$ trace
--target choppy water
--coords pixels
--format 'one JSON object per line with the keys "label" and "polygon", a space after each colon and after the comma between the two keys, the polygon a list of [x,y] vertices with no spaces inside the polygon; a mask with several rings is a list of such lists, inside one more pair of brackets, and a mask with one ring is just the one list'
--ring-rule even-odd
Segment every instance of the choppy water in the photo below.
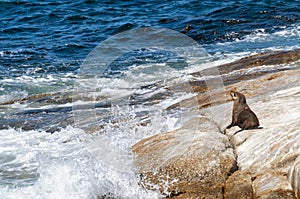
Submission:
{"label": "choppy water", "polygon": [[[253,53],[270,51],[279,49],[288,50],[300,48],[300,1],[184,1],[156,1],[71,1],[45,1],[41,2],[25,1],[0,1],[0,117],[0,198],[94,198],[109,194],[119,198],[159,198],[160,194],[144,190],[138,185],[139,176],[134,165],[134,156],[129,149],[133,144],[144,137],[176,128],[191,115],[185,110],[166,110],[167,107],[183,99],[194,95],[189,87],[180,93],[165,88],[190,78],[187,74],[203,68],[229,62]],[[172,30],[183,33],[195,40],[179,55],[170,49],[164,49],[157,43],[153,46],[146,42],[140,41],[138,48],[122,54],[108,66],[97,68],[96,72],[87,68],[87,62],[96,57],[100,61],[109,59],[101,54],[90,54],[95,47],[117,35],[121,36],[120,43],[136,38],[135,33],[128,30],[150,27],[156,30],[159,37],[173,33],[169,31],[165,33],[160,30]],[[84,112],[73,112],[73,101],[78,108],[82,105],[86,108]],[[73,88],[81,95],[74,98]],[[184,30],[187,25],[192,26],[188,32]],[[86,134],[95,131],[96,135]],[[165,45],[167,40],[161,40]],[[111,57],[115,51],[110,51]],[[87,76],[90,71],[93,76]],[[92,77],[86,81],[85,77]],[[126,31],[126,35],[121,34]]]}

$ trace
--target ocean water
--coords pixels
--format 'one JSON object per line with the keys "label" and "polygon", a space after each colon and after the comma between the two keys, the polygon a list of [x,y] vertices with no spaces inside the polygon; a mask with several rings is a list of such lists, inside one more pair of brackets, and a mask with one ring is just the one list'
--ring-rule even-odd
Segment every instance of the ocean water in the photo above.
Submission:
{"label": "ocean water", "polygon": [[194,114],[200,114],[187,109],[169,110],[169,106],[195,95],[189,85],[180,91],[167,88],[192,78],[187,74],[233,61],[252,54],[277,50],[291,50],[300,48],[300,1],[200,1],[184,0],[163,2],[159,1],[98,1],[94,0],[66,1],[19,1],[1,0],[0,5],[0,187],[0,198],[94,198],[108,196],[119,198],[162,198],[159,192],[146,190],[139,185],[139,174],[135,166],[135,155],[131,153],[131,145],[148,136],[178,128]]}

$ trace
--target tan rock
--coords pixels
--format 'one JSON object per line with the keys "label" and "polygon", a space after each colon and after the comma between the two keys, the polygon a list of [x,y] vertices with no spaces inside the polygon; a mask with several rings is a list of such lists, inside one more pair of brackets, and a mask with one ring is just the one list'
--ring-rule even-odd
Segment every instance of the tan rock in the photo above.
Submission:
{"label": "tan rock", "polygon": [[251,174],[246,172],[237,171],[227,179],[225,187],[224,195],[224,199],[230,199],[239,198],[248,199],[252,199],[255,197],[253,196],[252,179]]}
{"label": "tan rock", "polygon": [[234,154],[230,144],[226,136],[217,132],[211,131],[202,132],[198,130],[179,129],[171,132],[159,134],[141,141],[133,146],[133,150],[137,155],[137,165],[140,171],[143,175],[142,183],[145,187],[153,189],[159,189],[163,195],[177,195],[176,198],[223,198],[223,188],[227,178],[236,168],[236,164]]}
{"label": "tan rock", "polygon": [[[261,66],[276,65],[285,64],[289,63],[294,62],[300,59],[300,49],[295,49],[297,50],[289,51],[279,51],[267,52],[256,54],[251,56],[245,57],[236,61],[218,66],[217,67],[221,74],[227,73],[236,70],[246,69],[249,68],[253,68],[257,66]],[[201,73],[198,73],[198,72],[193,74],[193,75],[197,75]],[[206,73],[209,73],[210,68],[209,70],[208,68]]]}
{"label": "tan rock", "polygon": [[253,182],[253,187],[255,198],[264,199],[296,199],[295,194],[290,183],[288,181],[286,175],[281,173],[275,172],[274,172],[270,170],[266,171],[262,174],[256,177],[256,178]]}
{"label": "tan rock", "polygon": [[[231,75],[223,76],[224,84],[226,91],[236,90],[245,94],[247,99],[261,96],[268,97],[267,93],[272,93],[278,91],[288,88],[300,85],[299,79],[300,77],[300,70],[295,70],[291,71],[284,71],[271,74],[260,74],[258,78],[248,77],[252,75],[247,74],[246,76],[235,77],[237,76]],[[200,80],[200,82],[189,82],[190,85],[196,93],[201,89],[205,89],[196,96],[186,99],[178,103],[172,105],[167,108],[170,109],[177,107],[192,107],[196,106],[200,109],[204,109],[211,106],[215,106],[221,104],[231,101],[230,94],[225,94],[223,90],[217,90],[213,92],[206,92],[207,90],[205,83],[205,81]],[[238,79],[243,78],[245,79]]]}
{"label": "tan rock", "polygon": [[[143,175],[142,183],[146,188],[159,189],[163,194],[172,196],[174,198],[250,198],[293,198],[300,197],[300,141],[300,81],[300,70],[296,68],[292,70],[273,73],[247,75],[245,79],[239,79],[235,82],[231,81],[237,78],[231,75],[224,76],[226,86],[226,90],[238,90],[245,94],[250,105],[259,118],[262,129],[243,131],[236,134],[239,128],[232,128],[224,135],[220,134],[220,127],[228,125],[231,120],[230,115],[231,102],[227,103],[230,99],[221,90],[207,91],[203,86],[203,82],[192,84],[193,88],[201,93],[197,96],[182,101],[169,107],[196,107],[201,109],[201,114],[207,117],[205,121],[198,122],[196,127],[194,121],[188,122],[180,129],[170,132],[157,135],[140,141],[132,149],[137,155],[137,165]],[[262,65],[281,64],[299,59],[299,50],[294,53],[287,53],[261,54],[265,57],[259,62],[254,61],[258,58],[254,56],[243,60],[247,62],[245,68]],[[225,125],[220,119],[209,121],[210,116],[206,113],[211,112],[212,107],[221,113],[225,110],[229,110],[224,119],[229,123]],[[199,125],[205,123],[216,123],[219,127],[214,129]],[[232,66],[237,68],[242,61]],[[237,161],[238,171],[235,165]]]}
{"label": "tan rock", "polygon": [[295,193],[298,199],[299,197],[300,199],[300,156],[298,156],[295,161],[293,165],[291,167],[288,174],[288,179],[292,186]]}
{"label": "tan rock", "polygon": [[[299,128],[300,114],[300,87],[297,86],[277,92],[250,104],[262,123],[263,129],[244,131],[235,134],[238,128],[229,129],[226,136],[218,133],[218,129],[211,126],[201,126],[205,121],[208,125],[209,120],[202,118],[201,122],[189,121],[180,129],[170,132],[157,135],[143,140],[136,144],[133,149],[137,154],[137,164],[140,170],[144,175],[143,182],[145,186],[152,185],[152,189],[158,189],[165,195],[169,194],[175,198],[222,198],[224,193],[224,198],[292,198],[299,197],[299,182],[300,154],[300,133]],[[235,169],[235,157],[236,153],[239,171],[232,173]]]}

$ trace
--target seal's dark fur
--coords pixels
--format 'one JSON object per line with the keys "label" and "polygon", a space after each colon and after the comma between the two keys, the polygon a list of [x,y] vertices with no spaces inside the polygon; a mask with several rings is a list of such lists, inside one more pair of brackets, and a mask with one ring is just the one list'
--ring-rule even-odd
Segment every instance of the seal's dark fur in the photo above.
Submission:
{"label": "seal's dark fur", "polygon": [[233,104],[232,119],[232,123],[225,129],[228,129],[234,126],[238,126],[239,127],[243,130],[256,129],[260,126],[259,121],[257,117],[253,111],[251,110],[246,101],[246,100],[245,96],[241,93],[235,91],[231,91],[231,96],[234,102]]}

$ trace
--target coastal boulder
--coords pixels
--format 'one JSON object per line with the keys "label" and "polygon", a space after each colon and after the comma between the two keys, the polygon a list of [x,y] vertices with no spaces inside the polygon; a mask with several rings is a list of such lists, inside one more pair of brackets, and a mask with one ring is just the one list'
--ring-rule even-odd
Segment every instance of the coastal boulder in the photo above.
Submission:
{"label": "coastal boulder", "polygon": [[242,198],[247,199],[252,199],[254,198],[253,193],[252,183],[253,177],[252,179],[251,173],[245,172],[237,171],[227,179],[224,192],[224,199]]}
{"label": "coastal boulder", "polygon": [[237,168],[234,153],[227,136],[223,135],[216,131],[208,130],[204,131],[181,128],[170,132],[158,134],[140,141],[133,146],[133,150],[137,155],[137,166],[141,173],[141,184],[148,189],[156,189],[166,196],[172,196],[176,198],[223,198],[223,191],[226,180]]}
{"label": "coastal boulder", "polygon": [[280,198],[285,199],[296,199],[295,194],[291,185],[288,181],[285,173],[278,172],[276,171],[266,170],[266,171],[259,175],[255,177],[255,179],[253,182],[253,188],[255,196],[255,198],[268,199]]}

